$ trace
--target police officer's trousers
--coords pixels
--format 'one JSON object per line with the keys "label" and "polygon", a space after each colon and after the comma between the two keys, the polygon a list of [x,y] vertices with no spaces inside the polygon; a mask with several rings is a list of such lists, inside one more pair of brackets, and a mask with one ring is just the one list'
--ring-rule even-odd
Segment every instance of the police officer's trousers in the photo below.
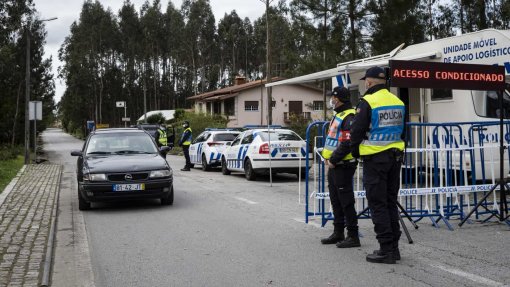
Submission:
{"label": "police officer's trousers", "polygon": [[328,186],[332,208],[333,208],[334,222],[335,231],[343,232],[343,229],[346,227],[348,234],[346,235],[353,237],[358,237],[358,222],[355,207],[355,202],[353,190],[353,177],[357,165],[352,163],[340,165],[333,169],[331,168],[328,169]]}
{"label": "police officer's trousers", "polygon": [[367,157],[363,157],[363,181],[374,227],[374,230],[382,251],[389,251],[398,248],[398,243],[401,234],[399,222],[399,212],[397,204],[397,198],[400,185],[401,161],[401,153],[397,151],[389,150]]}
{"label": "police officer's trousers", "polygon": [[184,156],[185,158],[186,163],[185,164],[185,168],[191,168],[191,164],[189,152],[189,145],[183,145],[182,147]]}

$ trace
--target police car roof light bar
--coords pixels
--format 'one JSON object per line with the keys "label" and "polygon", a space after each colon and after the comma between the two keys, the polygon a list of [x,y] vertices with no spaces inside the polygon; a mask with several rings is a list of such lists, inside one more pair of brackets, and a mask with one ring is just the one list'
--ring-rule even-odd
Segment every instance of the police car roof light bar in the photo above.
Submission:
{"label": "police car roof light bar", "polygon": [[242,128],[249,129],[280,129],[283,127],[280,125],[250,125],[246,125]]}

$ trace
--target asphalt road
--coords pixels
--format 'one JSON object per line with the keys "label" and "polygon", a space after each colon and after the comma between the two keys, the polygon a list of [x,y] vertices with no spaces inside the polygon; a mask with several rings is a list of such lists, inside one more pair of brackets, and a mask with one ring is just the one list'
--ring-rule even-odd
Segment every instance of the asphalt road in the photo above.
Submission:
{"label": "asphalt road", "polygon": [[[365,256],[378,248],[370,220],[361,220],[360,226],[363,235],[361,248],[343,250],[320,244],[320,238],[330,235],[332,228],[331,223],[321,229],[317,223],[304,224],[304,206],[298,202],[298,181],[294,175],[276,176],[271,187],[268,177],[263,177],[254,182],[249,182],[240,174],[225,176],[218,170],[206,172],[196,168],[188,172],[180,172],[185,160],[178,156],[168,156],[167,160],[174,169],[175,202],[173,206],[161,206],[158,200],[122,203],[95,204],[93,210],[59,215],[59,222],[65,222],[65,216],[73,216],[78,223],[72,226],[74,239],[67,244],[80,246],[61,251],[65,244],[57,244],[55,264],[61,266],[75,258],[80,271],[72,271],[72,266],[63,267],[76,274],[73,278],[86,279],[88,265],[92,271],[95,286],[503,286],[510,283],[509,263],[510,229],[507,225],[495,223],[483,224],[468,224],[451,232],[444,227],[436,230],[425,221],[420,222],[418,230],[410,230],[416,244],[408,245],[403,235],[401,243],[402,260],[397,265],[372,264],[365,261]],[[68,157],[69,150],[82,147],[80,143],[58,130],[49,130],[44,133],[45,147],[54,147],[48,154],[50,161],[66,162],[66,169],[74,168],[74,159]],[[68,195],[71,207],[77,205],[76,191],[70,178],[64,179],[60,197]],[[73,276],[65,276],[54,267],[54,286],[72,286]],[[86,236],[80,232],[79,218],[83,218]],[[65,234],[66,228],[59,227],[58,231]]]}

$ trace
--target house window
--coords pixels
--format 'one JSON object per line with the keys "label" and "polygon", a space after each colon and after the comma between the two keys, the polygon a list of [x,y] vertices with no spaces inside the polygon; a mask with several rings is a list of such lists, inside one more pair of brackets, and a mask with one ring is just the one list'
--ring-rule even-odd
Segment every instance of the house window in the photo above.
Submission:
{"label": "house window", "polygon": [[245,111],[258,111],[259,109],[259,105],[258,101],[245,101]]}
{"label": "house window", "polygon": [[324,110],[324,108],[323,101],[313,101],[313,110],[316,111],[320,111]]}

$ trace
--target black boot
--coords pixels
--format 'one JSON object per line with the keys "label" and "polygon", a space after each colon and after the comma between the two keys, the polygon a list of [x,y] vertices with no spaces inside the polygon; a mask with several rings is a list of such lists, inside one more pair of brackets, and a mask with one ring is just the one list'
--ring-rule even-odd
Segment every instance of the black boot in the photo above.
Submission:
{"label": "black boot", "polygon": [[[394,249],[393,252],[393,256],[395,260],[401,260],[400,252],[398,248],[396,249]],[[372,253],[377,254],[382,251],[378,250],[374,250],[375,251]]]}
{"label": "black boot", "polygon": [[396,259],[395,259],[392,251],[384,251],[380,250],[375,253],[369,254],[366,257],[366,261],[373,263],[377,263],[394,264],[396,263]]}
{"label": "black boot", "polygon": [[344,240],[342,241],[337,243],[336,246],[339,248],[348,248],[359,247],[361,246],[360,241],[358,236],[349,236]]}
{"label": "black boot", "polygon": [[186,166],[185,167],[180,170],[182,171],[190,171],[190,167]]}
{"label": "black boot", "polygon": [[334,231],[330,236],[326,238],[322,238],[321,241],[322,244],[335,244],[344,240],[345,238],[343,228],[334,227]]}

